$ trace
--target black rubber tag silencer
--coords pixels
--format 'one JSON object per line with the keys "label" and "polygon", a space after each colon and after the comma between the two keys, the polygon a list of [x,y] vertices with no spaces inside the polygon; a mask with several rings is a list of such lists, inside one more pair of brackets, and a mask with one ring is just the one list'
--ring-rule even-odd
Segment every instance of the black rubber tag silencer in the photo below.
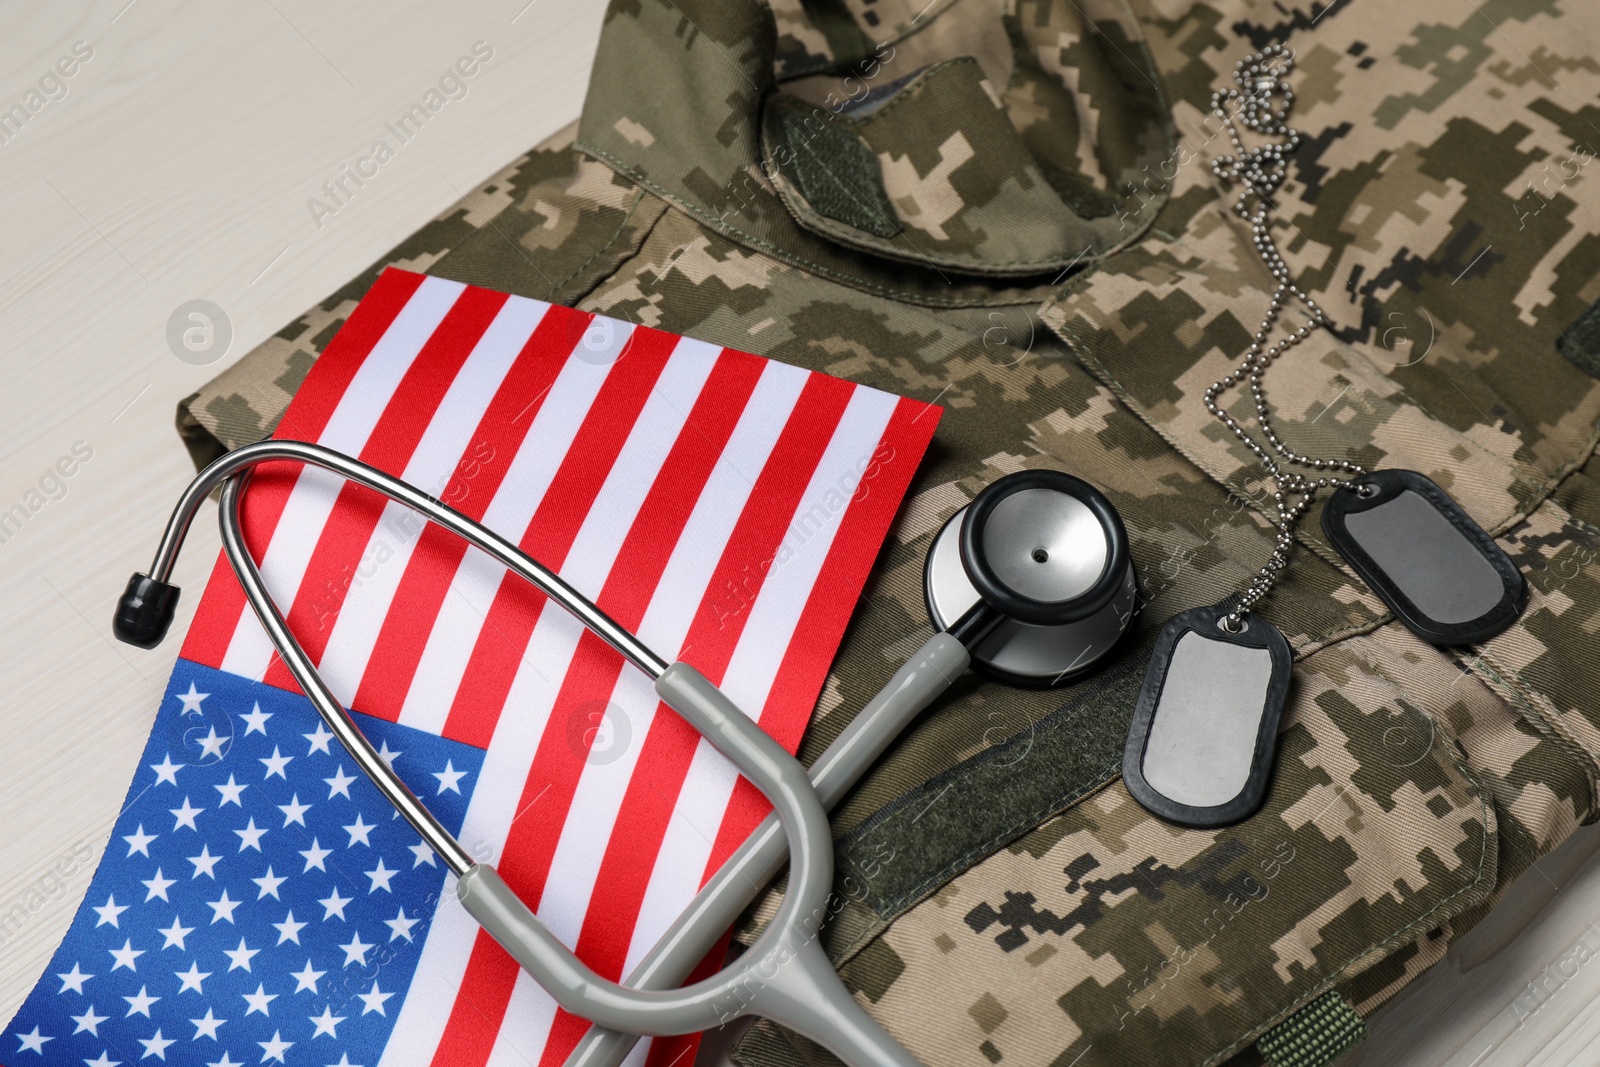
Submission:
{"label": "black rubber tag silencer", "polygon": [[[1367,474],[1354,486],[1334,491],[1324,506],[1320,525],[1331,544],[1406,627],[1422,639],[1437,646],[1459,646],[1480,643],[1504,631],[1520,617],[1530,594],[1525,578],[1507,554],[1463,508],[1432,480],[1415,471],[1384,468]],[[1426,552],[1409,552],[1396,533],[1366,531],[1365,537],[1351,526],[1361,524],[1361,516],[1397,502],[1405,503],[1413,513],[1412,529],[1420,517],[1424,521]],[[1486,608],[1470,619],[1442,619],[1430,614],[1404,587],[1409,584],[1418,597],[1431,587],[1436,597],[1474,595]],[[1437,570],[1397,579],[1374,557],[1385,552],[1422,557]],[[1433,509],[1445,523],[1435,522],[1400,498],[1410,493]],[[1452,533],[1461,539],[1454,545],[1439,541],[1438,534],[1448,538]],[[1486,567],[1471,563],[1464,550],[1478,556]],[[1406,528],[1403,517],[1393,530]],[[1357,490],[1368,486],[1367,495]],[[1487,584],[1498,579],[1497,588]],[[1465,558],[1470,566],[1458,565]]]}
{"label": "black rubber tag silencer", "polygon": [[[1265,800],[1275,761],[1278,730],[1292,680],[1293,654],[1282,633],[1261,615],[1246,616],[1244,631],[1232,634],[1222,629],[1219,621],[1228,613],[1229,604],[1193,608],[1169,618],[1157,638],[1136,705],[1124,754],[1123,771],[1124,784],[1137,803],[1164,821],[1193,828],[1220,828],[1242,821],[1257,812]],[[1268,651],[1271,670],[1266,685],[1260,690],[1261,714],[1255,733],[1248,774],[1234,797],[1217,804],[1198,806],[1174,800],[1153,786],[1145,774],[1146,752],[1176,651],[1184,636],[1192,632],[1208,640]]]}

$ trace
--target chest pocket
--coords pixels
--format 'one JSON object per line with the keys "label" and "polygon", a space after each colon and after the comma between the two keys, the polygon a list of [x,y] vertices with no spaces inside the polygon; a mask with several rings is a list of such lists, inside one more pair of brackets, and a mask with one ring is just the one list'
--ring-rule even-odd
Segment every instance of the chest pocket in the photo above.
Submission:
{"label": "chest pocket", "polygon": [[[1203,393],[1235,367],[1269,308],[1272,281],[1231,225],[1216,228],[1207,239],[1218,254],[1211,258],[1190,246],[1149,240],[1088,277],[1042,312],[1045,321],[1072,345],[1080,360],[1175,448],[1229,490],[1246,499],[1270,502],[1271,487],[1256,457],[1204,407]],[[1274,431],[1291,447],[1304,455],[1421,471],[1443,487],[1490,532],[1500,532],[1543,492],[1544,475],[1517,456],[1517,440],[1488,421],[1464,430],[1435,415],[1419,397],[1408,392],[1402,373],[1405,354],[1346,344],[1325,329],[1316,329],[1267,368],[1264,384]],[[1259,441],[1265,443],[1247,387],[1236,386],[1219,401]],[[1273,340],[1310,322],[1308,313],[1292,305],[1281,315]],[[1301,523],[1299,537],[1328,558],[1336,559],[1311,521]],[[1437,350],[1451,346],[1448,337],[1434,337],[1434,359],[1464,363],[1468,354]]]}

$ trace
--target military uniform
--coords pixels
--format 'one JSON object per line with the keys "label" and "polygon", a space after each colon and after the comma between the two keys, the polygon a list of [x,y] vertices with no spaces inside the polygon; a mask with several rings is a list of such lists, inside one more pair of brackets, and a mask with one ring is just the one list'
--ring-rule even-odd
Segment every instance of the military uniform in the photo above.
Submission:
{"label": "military uniform", "polygon": [[[851,626],[801,751],[813,759],[927,634],[922,561],[937,527],[997,475],[1037,465],[1068,470],[1101,486],[1124,514],[1141,583],[1137,630],[1110,668],[1064,691],[1019,691],[969,676],[918,723],[835,813],[841,885],[851,889],[826,943],[858,998],[927,1065],[1326,1063],[1361,1035],[1364,1017],[1436,960],[1536,858],[1595,816],[1600,772],[1600,559],[1600,310],[1600,216],[1588,191],[1600,127],[1600,10],[1577,0],[1407,0],[1390,4],[1148,0],[614,0],[581,122],[520,158],[180,406],[179,428],[198,462],[269,432],[301,378],[381,267],[395,265],[563,303],[734,346],[943,405],[947,411]],[[1520,565],[1532,592],[1520,622],[1477,648],[1435,649],[1402,627],[1306,520],[1289,571],[1260,609],[1289,637],[1297,662],[1271,793],[1261,813],[1228,830],[1179,830],[1145,814],[1117,779],[1147,643],[1167,616],[1238,592],[1271,552],[1270,490],[1254,457],[1204,409],[1202,392],[1236,363],[1267,308],[1273,286],[1209,161],[1232,149],[1208,102],[1246,52],[1281,40],[1297,54],[1295,124],[1303,132],[1273,223],[1295,276],[1334,319],[1267,372],[1279,434],[1305,452],[1422,471],[1450,492]],[[795,1036],[762,1022],[734,1052],[749,1067],[837,1062]],[[1249,424],[1249,396],[1234,392],[1229,409]],[[753,930],[774,905],[770,893],[745,923]]]}

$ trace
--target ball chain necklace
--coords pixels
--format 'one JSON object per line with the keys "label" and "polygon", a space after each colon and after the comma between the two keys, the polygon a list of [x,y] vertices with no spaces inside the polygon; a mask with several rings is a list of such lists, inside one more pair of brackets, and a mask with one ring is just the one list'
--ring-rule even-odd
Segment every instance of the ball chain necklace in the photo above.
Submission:
{"label": "ball chain necklace", "polygon": [[[1484,640],[1513,623],[1526,603],[1526,586],[1516,566],[1460,505],[1423,474],[1401,469],[1370,470],[1350,459],[1307,456],[1287,444],[1274,427],[1264,384],[1265,372],[1282,354],[1331,321],[1312,297],[1295,283],[1270,229],[1275,195],[1287,177],[1287,157],[1299,147],[1302,135],[1287,124],[1295,96],[1285,80],[1295,62],[1285,45],[1270,45],[1238,62],[1232,75],[1238,87],[1214,92],[1210,106],[1227,131],[1235,153],[1213,160],[1212,171],[1222,182],[1241,186],[1231,210],[1249,225],[1252,245],[1277,284],[1262,320],[1238,364],[1205,391],[1204,406],[1254,455],[1268,479],[1276,512],[1273,551],[1240,593],[1216,605],[1193,608],[1169,619],[1158,637],[1140,694],[1124,758],[1124,779],[1131,793],[1146,809],[1172,822],[1201,828],[1225,825],[1252,815],[1266,799],[1279,724],[1290,686],[1293,655],[1283,634],[1256,610],[1288,566],[1298,522],[1324,489],[1332,491],[1321,522],[1331,544],[1409,629],[1436,645],[1462,645]],[[1242,384],[1249,388],[1261,441],[1217,401],[1221,395]],[[1270,341],[1291,299],[1308,311],[1309,321]],[[1245,144],[1240,128],[1269,139],[1253,148]]]}

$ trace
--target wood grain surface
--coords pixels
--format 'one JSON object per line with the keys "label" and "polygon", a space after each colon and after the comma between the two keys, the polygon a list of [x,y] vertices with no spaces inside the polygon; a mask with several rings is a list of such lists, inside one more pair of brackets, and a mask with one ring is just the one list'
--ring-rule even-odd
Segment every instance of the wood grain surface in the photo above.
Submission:
{"label": "wood grain surface", "polygon": [[[316,0],[114,0],[0,5],[0,108],[19,101],[61,57],[93,51],[16,136],[0,144],[0,512],[22,502],[30,518],[0,543],[0,658],[8,691],[0,707],[0,914],[28,900],[25,917],[0,929],[0,1020],[15,1012],[67,928],[93,867],[82,863],[64,880],[47,873],[80,846],[102,852],[180,642],[147,653],[113,643],[108,620],[129,572],[146,566],[170,506],[193,470],[172,429],[175,403],[514,157],[578,115],[604,6],[601,0],[401,0],[329,3]],[[1587,828],[1515,885],[1489,920],[1461,939],[1443,962],[1372,1020],[1373,1038],[1348,1062],[1412,1067],[1599,1063],[1600,837]],[[333,215],[316,217],[306,203],[479,40],[494,53],[471,85]],[[224,311],[232,341],[201,366],[177,357],[167,341],[168,320],[181,305],[203,298]],[[209,505],[175,576],[188,591],[174,632],[185,628],[218,547]],[[70,479],[46,476],[77,449]]]}

